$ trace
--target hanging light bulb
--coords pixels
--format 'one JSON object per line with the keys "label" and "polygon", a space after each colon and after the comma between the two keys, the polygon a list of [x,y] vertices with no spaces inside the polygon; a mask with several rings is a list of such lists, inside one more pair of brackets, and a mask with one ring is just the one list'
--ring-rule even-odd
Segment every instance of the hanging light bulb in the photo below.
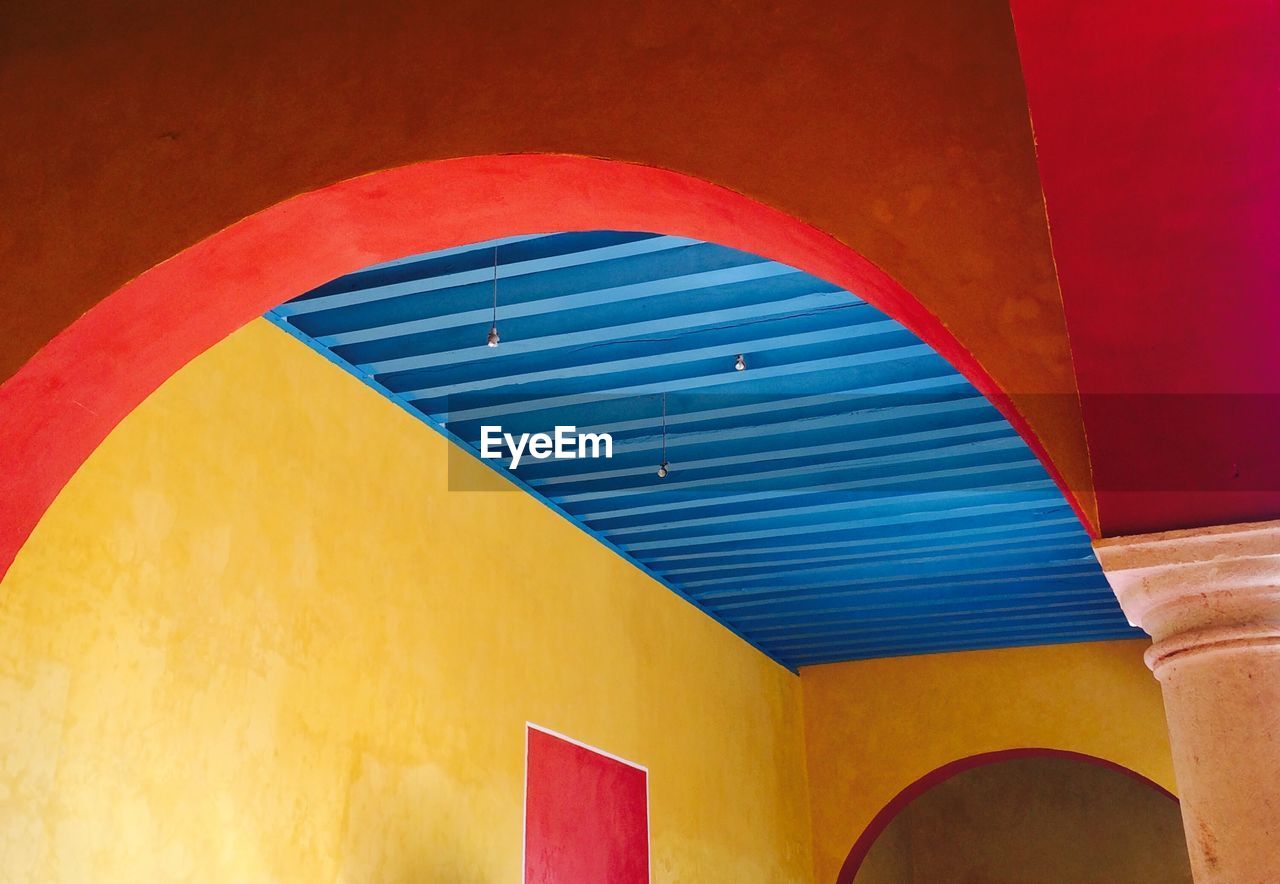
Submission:
{"label": "hanging light bulb", "polygon": [[740,372],[746,370],[746,365],[744,357],[742,354],[738,354],[734,366],[735,370]]}
{"label": "hanging light bulb", "polygon": [[667,460],[665,452],[666,438],[666,395],[664,391],[662,395],[662,423],[661,446],[661,460],[660,465],[657,471],[657,476],[661,479],[666,478],[669,472],[669,464]]}
{"label": "hanging light bulb", "polygon": [[500,340],[497,324],[498,282],[498,250],[495,245],[494,249],[493,280],[492,287],[493,315],[491,327],[488,333],[487,340],[487,345],[490,349],[498,347]]}

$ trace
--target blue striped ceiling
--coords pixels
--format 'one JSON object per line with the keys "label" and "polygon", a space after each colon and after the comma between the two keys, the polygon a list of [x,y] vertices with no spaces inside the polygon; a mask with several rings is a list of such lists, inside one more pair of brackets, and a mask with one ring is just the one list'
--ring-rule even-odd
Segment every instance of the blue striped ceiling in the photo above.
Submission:
{"label": "blue striped ceiling", "polygon": [[[525,460],[514,474],[519,484],[770,656],[789,667],[861,658],[1133,636],[1092,555],[1087,537],[1045,470],[1006,420],[952,367],[901,325],[847,291],[792,268],[719,245],[645,233],[603,231],[516,237],[408,258],[344,276],[280,306],[268,318],[476,454],[481,425],[500,425],[508,432],[545,432],[560,424],[614,434],[612,460]],[[496,250],[500,347],[487,348]],[[659,479],[664,393],[670,475]]]}

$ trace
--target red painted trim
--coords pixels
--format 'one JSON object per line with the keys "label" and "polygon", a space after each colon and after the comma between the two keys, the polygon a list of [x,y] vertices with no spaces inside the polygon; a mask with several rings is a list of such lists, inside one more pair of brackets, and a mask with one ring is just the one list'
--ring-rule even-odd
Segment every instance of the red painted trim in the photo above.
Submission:
{"label": "red painted trim", "polygon": [[965,771],[992,764],[1026,758],[1048,757],[1075,760],[1110,769],[1123,774],[1147,786],[1176,803],[1177,797],[1159,784],[1132,769],[1106,759],[1078,752],[1046,748],[1018,748],[978,754],[953,761],[930,772],[903,789],[879,812],[855,842],[836,879],[836,884],[853,884],[856,875],[876,841],[898,815],[917,798],[932,788]]}
{"label": "red painted trim", "polygon": [[948,360],[1003,412],[1040,458],[1086,525],[1090,523],[1023,417],[978,362],[927,309],[875,265],[822,231],[733,191],[674,172],[615,161],[563,155],[505,155],[427,162],[359,177],[289,199],[241,221],[163,262],[114,292],[54,338],[0,388],[0,577],[62,486],[118,422],[184,364],[266,310],[327,281],[378,262],[507,235],[601,229],[637,230],[692,237],[729,246],[791,265],[854,292],[912,330]]}

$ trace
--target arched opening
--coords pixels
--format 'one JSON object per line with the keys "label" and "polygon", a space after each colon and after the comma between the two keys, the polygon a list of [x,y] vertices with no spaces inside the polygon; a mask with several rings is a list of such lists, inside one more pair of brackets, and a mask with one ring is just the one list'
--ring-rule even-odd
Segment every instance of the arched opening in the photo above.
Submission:
{"label": "arched opening", "polygon": [[6,570],[31,530],[68,478],[121,418],[186,362],[269,308],[336,277],[378,262],[496,237],[522,233],[602,229],[647,230],[720,243],[797,267],[854,292],[905,325],[965,375],[1006,417],[1029,444],[1079,514],[1080,504],[1007,394],[932,314],[894,281],[848,246],[784,213],[710,183],[650,167],[573,156],[515,155],[422,163],[345,181],[273,206],[197,244],[123,286],[52,340],[0,388],[0,409],[8,418],[0,428],[0,494],[6,506],[0,526],[0,570]]}
{"label": "arched opening", "polygon": [[[351,694],[349,678],[372,682],[359,701],[337,711],[331,727],[317,734],[304,726],[290,733],[298,744],[319,751],[351,742],[372,710],[401,708],[404,684],[413,692],[437,690],[430,704],[435,727],[389,734],[384,749],[418,760],[451,750],[451,738],[487,739],[491,723],[522,716],[512,699],[526,694],[549,706],[561,702],[556,690],[577,680],[565,679],[557,649],[597,641],[586,652],[570,654],[574,667],[609,675],[590,679],[597,693],[573,706],[588,712],[610,702],[607,697],[683,690],[694,670],[711,686],[664,705],[674,710],[696,709],[711,696],[726,702],[695,722],[644,730],[693,733],[715,746],[726,744],[723,728],[700,727],[719,718],[732,721],[743,744],[755,740],[760,728],[741,709],[776,690],[783,700],[768,732],[794,724],[799,682],[682,605],[668,618],[669,594],[655,591],[639,569],[625,567],[555,519],[534,524],[518,495],[442,496],[439,439],[434,462],[423,457],[425,433],[402,433],[403,416],[363,390],[349,396],[320,378],[320,368],[349,381],[260,320],[213,348],[221,331],[243,321],[249,307],[274,314],[278,325],[291,324],[281,296],[298,305],[329,287],[335,253],[346,275],[360,275],[384,257],[400,268],[435,259],[412,255],[391,212],[389,240],[374,250],[370,231],[342,229],[342,212],[330,209],[311,220],[340,229],[333,240],[301,249],[321,270],[288,252],[277,274],[276,247],[292,218],[286,211],[265,227],[260,241],[237,230],[194,249],[195,265],[178,259],[138,282],[143,313],[112,324],[109,304],[91,317],[106,349],[85,349],[88,365],[66,361],[66,376],[83,378],[89,391],[126,411],[130,396],[147,398],[137,372],[159,384],[165,371],[187,357],[175,341],[209,349],[162,389],[101,447],[73,485],[55,505],[10,576],[13,602],[31,613],[24,634],[33,649],[44,638],[41,623],[59,623],[57,653],[16,654],[34,666],[49,660],[73,672],[85,696],[109,696],[100,678],[111,673],[117,653],[132,667],[161,657],[175,661],[150,669],[154,677],[170,677],[181,694],[212,679],[208,668],[226,660],[237,672],[205,707],[162,715],[178,731],[250,727],[256,702],[291,704],[311,684],[326,694]],[[865,296],[860,313],[881,305],[876,326],[911,304],[885,297],[899,291],[846,249],[816,232],[757,207],[763,218],[774,219],[776,242],[745,254],[753,266],[789,254],[788,268],[824,265],[825,296]],[[172,700],[145,680],[121,680],[110,693],[131,714],[91,722],[63,743],[42,741],[76,763],[94,764],[98,747],[116,744],[131,721],[160,716],[153,699]],[[699,209],[680,229],[713,231],[690,248],[712,253],[749,244],[756,232],[742,216],[717,214],[711,196],[703,205],[671,196],[671,204],[652,207],[655,217],[637,221],[627,213],[615,226],[642,243],[673,223],[655,216],[675,205]],[[910,637],[922,617],[945,625],[954,611],[920,613],[929,600],[916,597],[914,610],[904,615],[881,603],[870,616],[850,616],[841,629],[871,628],[878,635],[854,643],[862,657],[898,650],[883,643],[886,631]],[[209,780],[236,779],[237,787],[253,794],[259,781],[220,773],[237,762],[216,734],[196,750],[212,767],[194,770],[191,791],[203,793]],[[850,644],[822,645],[810,629],[803,649],[771,633],[770,654],[791,666],[848,656]],[[778,740],[791,772],[763,786],[770,807],[783,808],[799,801],[799,759],[794,743]],[[483,677],[443,678],[429,667],[472,666],[477,637],[522,635],[525,641],[495,642]],[[156,754],[186,752],[191,742],[162,736],[153,741],[138,740],[129,780],[144,777]],[[911,344],[960,380],[940,345],[924,346],[927,314],[913,327],[895,319],[886,343],[914,333]],[[440,690],[454,683],[497,685],[488,713],[467,717],[473,702]],[[472,239],[480,229],[461,218],[440,247],[456,253],[474,249],[491,259],[489,245]],[[599,216],[584,207],[560,236],[577,236],[595,229]],[[258,679],[259,647],[272,659],[289,658],[281,677]],[[1103,603],[1117,617],[1113,600],[1100,578],[1090,599],[1059,599],[1065,606]],[[547,234],[545,222],[533,227],[540,206],[530,198],[522,240],[536,240]],[[364,813],[357,854],[386,826],[374,814]],[[1042,595],[1031,598],[1020,613],[1038,624],[1063,612],[1040,610]],[[503,355],[534,337],[504,322]],[[78,800],[108,804],[115,793],[94,781]],[[995,624],[1011,618],[1007,605],[965,614]],[[103,365],[110,348],[147,357],[136,364]],[[579,594],[562,574],[609,576]],[[485,354],[483,320],[458,347]],[[65,562],[63,550],[92,550],[100,538],[105,541],[89,563]],[[769,361],[753,350],[743,378],[761,377]],[[88,578],[82,564],[123,574],[119,583]],[[108,413],[96,399],[80,395],[73,402],[97,418]],[[1073,518],[1044,475],[1040,480],[1066,524]],[[624,316],[627,325],[684,317],[684,313]],[[522,544],[492,533],[493,525],[518,525]],[[847,553],[804,550],[787,558],[810,561]],[[89,615],[80,631],[63,628],[72,609]],[[973,576],[946,604],[968,604],[967,592],[981,577]],[[494,208],[489,228],[510,235],[509,222]],[[494,201],[492,176],[478,176],[472,184]],[[1013,644],[1061,638],[1023,630]],[[488,777],[494,793],[511,794],[509,778]],[[92,515],[110,512],[117,531],[105,532]],[[623,707],[609,726],[634,724],[630,708]],[[965,379],[965,398],[981,401],[985,391]],[[573,550],[571,557],[547,563],[545,549]],[[369,767],[368,795],[378,793],[379,767]],[[35,601],[54,596],[62,609],[51,615]],[[623,167],[624,173],[670,180],[650,169]],[[981,626],[969,620],[958,629],[967,643]],[[296,330],[320,340],[326,331],[298,322]],[[720,358],[718,372],[739,378],[731,361]],[[348,768],[343,764],[319,765],[317,777]],[[1021,446],[1014,417],[1001,428]],[[75,592],[43,593],[57,579]],[[97,604],[110,586],[120,604]],[[797,851],[766,845],[777,856],[802,856]],[[287,770],[272,763],[276,783],[286,782]],[[429,792],[428,783],[405,774],[419,792]],[[691,761],[707,756],[700,744],[686,754]],[[658,665],[664,660],[678,664],[677,678]],[[387,352],[375,362],[417,357]],[[668,655],[672,635],[689,639]],[[156,800],[157,817],[168,816],[166,800]],[[722,682],[744,686],[740,694],[724,691]],[[719,772],[738,781],[733,762]],[[422,208],[404,205],[401,212],[417,217]],[[356,215],[363,204],[356,195],[348,211]],[[1080,555],[1089,556],[1081,536],[1075,537]],[[208,611],[224,612],[215,624],[206,619]],[[709,187],[715,198],[741,199]],[[85,634],[113,637],[95,645]],[[798,353],[797,365],[820,353]],[[328,814],[321,823],[329,828],[339,816]],[[155,655],[152,641],[161,641],[166,651]],[[633,642],[635,654],[614,653]],[[249,306],[239,300],[247,293],[258,300]],[[138,844],[150,843],[151,835],[140,831]],[[78,410],[52,410],[59,419]],[[641,204],[641,181],[631,196]],[[208,407],[215,392],[221,411]],[[411,392],[431,385],[414,381]],[[580,668],[581,659],[602,663]],[[371,206],[381,197],[364,194]],[[758,565],[743,560],[743,572]]]}
{"label": "arched opening", "polygon": [[840,872],[837,884],[911,884],[916,881],[989,881],[1098,882],[1152,880],[1191,881],[1177,798],[1159,785],[1126,767],[1093,756],[1052,749],[1021,749],[987,753],[958,760],[937,769],[908,786],[881,811],[856,842]]}

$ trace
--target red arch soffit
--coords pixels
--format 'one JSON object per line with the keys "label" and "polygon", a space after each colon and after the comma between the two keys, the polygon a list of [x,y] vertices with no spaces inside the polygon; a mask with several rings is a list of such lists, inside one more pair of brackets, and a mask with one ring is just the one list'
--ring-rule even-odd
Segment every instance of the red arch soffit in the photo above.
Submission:
{"label": "red arch soffit", "polygon": [[796,267],[852,291],[909,328],[957,368],[1008,418],[1046,467],[1086,526],[1093,529],[1032,429],[992,378],[931,312],[875,265],[822,231],[738,193],[686,175],[642,165],[579,156],[541,154],[488,156],[426,162],[351,179],[280,202],[205,239],[119,288],[55,337],[0,388],[0,578],[61,488],[115,425],[179,368],[230,333],[280,303],[332,279],[379,262],[514,234],[602,229],[636,230],[692,237],[736,248]]}

